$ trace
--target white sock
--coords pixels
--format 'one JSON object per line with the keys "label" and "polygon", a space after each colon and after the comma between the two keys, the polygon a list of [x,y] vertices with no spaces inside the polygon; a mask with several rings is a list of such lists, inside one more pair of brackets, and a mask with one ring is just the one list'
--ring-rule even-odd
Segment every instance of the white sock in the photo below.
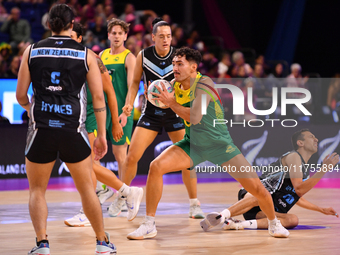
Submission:
{"label": "white sock", "polygon": [[122,186],[119,190],[119,191],[122,197],[127,197],[129,195],[130,191],[130,187],[128,186],[127,186],[124,182]]}
{"label": "white sock", "polygon": [[200,204],[199,203],[199,202],[197,198],[193,198],[195,199],[189,199],[190,205],[191,206]]}
{"label": "white sock", "polygon": [[269,220],[268,218],[268,221],[269,225],[276,225],[277,220],[276,216],[273,220]]}
{"label": "white sock", "polygon": [[240,223],[243,227],[244,225],[244,228],[255,229],[257,229],[257,220],[248,220],[244,221],[240,221],[242,222]]}
{"label": "white sock", "polygon": [[147,215],[145,216],[146,222],[150,223],[154,223],[155,221],[155,217],[149,216]]}
{"label": "white sock", "polygon": [[231,214],[229,210],[227,209],[223,210],[221,213],[225,218],[226,219],[230,218]]}

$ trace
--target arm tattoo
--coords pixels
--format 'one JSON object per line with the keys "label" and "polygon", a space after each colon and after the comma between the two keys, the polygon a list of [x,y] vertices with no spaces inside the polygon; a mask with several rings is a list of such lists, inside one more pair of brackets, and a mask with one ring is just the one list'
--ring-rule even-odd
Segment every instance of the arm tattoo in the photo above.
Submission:
{"label": "arm tattoo", "polygon": [[102,74],[103,73],[107,72],[107,68],[106,67],[103,63],[101,59],[100,60],[99,56],[97,56],[97,63],[100,70]]}
{"label": "arm tattoo", "polygon": [[106,107],[101,107],[103,108],[93,108],[94,112],[99,112],[106,111]]}

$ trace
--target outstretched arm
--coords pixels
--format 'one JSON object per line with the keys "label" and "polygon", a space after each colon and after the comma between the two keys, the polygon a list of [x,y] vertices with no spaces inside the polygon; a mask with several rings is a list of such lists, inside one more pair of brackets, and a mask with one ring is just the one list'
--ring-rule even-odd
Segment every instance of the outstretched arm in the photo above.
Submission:
{"label": "outstretched arm", "polygon": [[[300,157],[297,153],[293,153],[286,156],[285,160],[285,164],[290,170],[290,178],[296,193],[300,197],[301,197],[314,187],[327,171],[331,169],[330,166],[334,166],[339,160],[339,155],[336,153],[326,156],[323,161],[323,165],[319,172],[315,174],[310,178],[304,181],[302,179],[303,175],[300,167],[302,162]],[[325,168],[322,167],[325,166]]]}
{"label": "outstretched arm", "polygon": [[312,210],[320,212],[326,215],[333,215],[337,217],[339,217],[339,216],[335,210],[331,207],[327,208],[322,208],[312,203],[305,199],[306,198],[301,197],[296,204],[301,207],[310,210]]}

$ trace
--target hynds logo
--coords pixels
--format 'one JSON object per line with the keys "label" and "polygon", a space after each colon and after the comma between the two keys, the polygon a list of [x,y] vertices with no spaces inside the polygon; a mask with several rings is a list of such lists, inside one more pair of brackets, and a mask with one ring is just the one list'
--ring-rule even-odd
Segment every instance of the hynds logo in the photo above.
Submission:
{"label": "hynds logo", "polygon": [[286,207],[287,206],[285,202],[284,202],[280,199],[278,199],[279,204],[280,204],[284,207]]}
{"label": "hynds logo", "polygon": [[64,89],[60,86],[50,86],[45,88],[47,89],[45,90],[54,91],[61,91]]}

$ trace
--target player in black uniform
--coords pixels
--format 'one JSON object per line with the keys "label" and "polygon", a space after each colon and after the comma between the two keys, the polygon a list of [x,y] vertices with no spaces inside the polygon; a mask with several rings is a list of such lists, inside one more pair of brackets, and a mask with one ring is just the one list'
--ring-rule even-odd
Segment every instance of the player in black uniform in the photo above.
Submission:
{"label": "player in black uniform", "polygon": [[[74,180],[76,186],[81,196],[84,211],[91,223],[97,238],[96,253],[107,254],[116,254],[116,248],[109,240],[109,234],[104,232],[103,219],[100,204],[92,185],[91,176],[92,165],[91,150],[85,126],[86,110],[86,97],[85,80],[87,79],[93,99],[93,104],[98,126],[98,134],[94,144],[95,159],[98,160],[104,156],[107,151],[105,122],[106,118],[106,109],[100,73],[94,53],[70,38],[74,20],[74,15],[71,9],[65,4],[55,5],[50,11],[48,23],[52,31],[52,36],[32,45],[25,50],[19,72],[16,96],[19,104],[29,112],[30,120],[27,136],[27,140],[25,152],[26,158],[26,170],[30,188],[29,209],[31,218],[36,234],[37,245],[27,254],[50,254],[46,231],[48,211],[45,196],[46,189],[52,169],[58,154],[60,159],[66,163]],[[34,94],[30,103],[27,92],[31,82],[33,87]]]}
{"label": "player in black uniform", "polygon": [[[148,146],[154,141],[158,133],[162,131],[163,127],[168,134],[173,143],[177,142],[183,139],[185,133],[184,129],[184,125],[182,121],[170,108],[166,109],[159,108],[153,105],[147,100],[146,101],[143,108],[142,113],[132,137],[131,143],[125,163],[123,167],[123,182],[129,185],[136,175],[137,171],[137,164]],[[156,44],[143,50],[137,56],[133,82],[129,89],[124,110],[126,114],[130,114],[133,108],[133,104],[137,94],[141,77],[143,74],[144,86],[155,80],[162,79],[170,81],[174,78],[172,63],[172,56],[174,49],[171,45],[172,38],[170,24],[158,18],[153,21],[153,30],[152,39]],[[204,214],[200,208],[200,204],[197,198],[197,179],[190,176],[190,171],[182,171],[182,177],[187,189],[189,196],[190,206],[189,217],[194,218],[204,218]]]}
{"label": "player in black uniform", "polygon": [[[306,200],[303,195],[313,188],[326,172],[334,167],[339,161],[339,155],[336,153],[326,156],[323,162],[322,171],[317,173],[311,178],[309,170],[306,166],[306,164],[313,154],[317,152],[318,144],[317,146],[318,139],[307,129],[303,129],[293,134],[292,141],[294,151],[289,152],[282,155],[279,160],[271,164],[269,169],[275,169],[275,171],[265,172],[261,177],[261,181],[265,188],[271,193],[277,218],[281,221],[282,225],[287,228],[295,228],[298,224],[298,216],[287,212],[296,204],[307,209],[319,211],[327,215],[333,215],[339,217],[335,210],[331,207],[327,208],[321,208]],[[206,231],[225,220],[224,229],[241,229],[246,228],[261,229],[268,228],[268,222],[264,214],[259,207],[257,199],[242,188],[239,192],[238,197],[240,201],[220,213],[211,213],[207,215],[202,228]],[[241,213],[247,221],[241,221],[235,220],[229,217],[240,215]]]}

